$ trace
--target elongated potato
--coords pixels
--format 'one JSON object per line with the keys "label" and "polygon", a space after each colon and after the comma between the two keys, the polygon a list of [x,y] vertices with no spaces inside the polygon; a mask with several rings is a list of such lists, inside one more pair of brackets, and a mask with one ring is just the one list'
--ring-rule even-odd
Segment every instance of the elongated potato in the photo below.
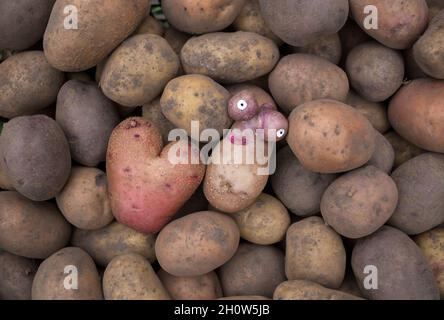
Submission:
{"label": "elongated potato", "polygon": [[329,289],[314,282],[305,280],[290,280],[282,283],[277,287],[274,293],[273,299],[276,300],[360,300],[361,298],[350,294],[335,290]]}

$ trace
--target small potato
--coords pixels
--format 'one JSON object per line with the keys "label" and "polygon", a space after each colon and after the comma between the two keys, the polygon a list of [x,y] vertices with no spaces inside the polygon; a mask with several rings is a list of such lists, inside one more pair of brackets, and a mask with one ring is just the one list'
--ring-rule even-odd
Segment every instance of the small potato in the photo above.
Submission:
{"label": "small potato", "polygon": [[10,191],[0,192],[0,247],[11,253],[28,258],[44,259],[65,246],[69,240],[71,232],[71,227],[54,204],[46,202],[32,202],[16,192]]}
{"label": "small potato", "polygon": [[[365,238],[359,240],[353,250],[351,262],[353,270],[359,286],[364,297],[374,300],[439,300],[440,296],[438,286],[429,265],[420,250],[410,238],[402,232],[396,229],[385,226],[375,233]],[[377,277],[378,289],[365,289],[364,284],[368,282],[366,278],[370,277],[374,278],[376,274],[374,270],[377,270]],[[368,266],[372,266],[372,271],[368,272]]]}
{"label": "small potato", "polygon": [[165,32],[164,37],[170,45],[175,52],[175,53],[179,55],[182,48],[185,44],[192,36],[192,35],[185,33],[182,32],[170,26]]}
{"label": "small potato", "polygon": [[0,300],[31,300],[31,292],[33,279],[38,267],[38,262],[35,260],[29,259],[11,254],[5,251],[0,251]]}
{"label": "small potato", "polygon": [[323,173],[335,173],[348,171],[360,167],[370,160],[375,150],[376,132],[368,120],[354,108],[339,102],[331,100],[316,100],[302,105],[295,109],[289,117],[289,130],[287,141],[293,152],[305,168],[312,171]]}
{"label": "small potato", "polygon": [[71,166],[71,160],[68,142],[62,130],[54,120],[44,115],[36,115],[34,116],[25,116],[14,118],[4,125],[2,133],[0,137],[1,163],[2,169],[12,182],[15,189],[28,198],[35,201],[43,201],[48,200],[56,196],[61,190],[69,177]]}
{"label": "small potato", "polygon": [[222,30],[229,26],[235,19],[241,10],[246,1],[244,0],[215,0],[209,1],[187,0],[162,0],[162,6],[163,12],[169,22],[176,28],[184,32],[195,34],[202,34]]}
{"label": "small potato", "polygon": [[102,171],[96,168],[78,167],[74,167],[71,172],[71,176],[63,189],[56,198],[58,207],[67,220],[73,225],[81,229],[92,230],[104,227],[110,223],[114,218],[112,214],[108,198],[106,174]]}
{"label": "small potato", "polygon": [[399,204],[388,223],[410,235],[418,234],[429,230],[439,225],[444,222],[444,205],[443,201],[444,193],[444,155],[432,153],[425,153],[406,162],[395,170],[391,175],[396,184],[399,191]]}
{"label": "small potato", "polygon": [[[369,35],[387,47],[395,49],[405,49],[411,47],[420,36],[426,28],[428,23],[428,8],[425,0],[412,0],[408,1],[400,0],[394,0],[390,1],[382,0],[350,0],[350,10],[353,17],[357,24]],[[377,8],[377,17],[378,25],[376,29],[374,26],[375,18],[375,12],[373,9],[371,13],[364,9],[369,6],[373,6]],[[368,28],[367,24],[371,23],[369,19],[373,21],[373,27]]]}
{"label": "small potato", "polygon": [[157,274],[166,289],[169,293],[172,299],[177,300],[214,300],[222,297],[222,291],[218,276],[214,271],[200,276],[190,277],[180,277],[174,276],[161,269]]}
{"label": "small potato", "polygon": [[444,227],[438,227],[415,237],[415,242],[420,248],[423,254],[431,268],[434,275],[438,283],[440,291],[441,299],[444,299],[444,270],[442,266],[444,265]]}
{"label": "small potato", "polygon": [[161,93],[168,81],[172,79],[178,72],[180,63],[176,54],[165,39],[153,34],[144,34],[131,37],[123,42],[113,53],[107,61],[101,76],[100,85],[104,93],[107,97],[123,106],[134,107],[149,103]]}
{"label": "small potato", "polygon": [[71,247],[67,247],[55,253],[44,261],[40,265],[34,279],[32,287],[32,300],[103,300],[103,295],[99,275],[93,260],[86,252],[79,248]]}
{"label": "small potato", "polygon": [[177,127],[172,123],[163,115],[160,102],[160,98],[156,98],[156,99],[147,104],[144,105],[142,109],[142,118],[146,119],[156,126],[160,130],[164,144],[167,144],[169,141],[168,137],[171,130]]}
{"label": "small potato", "polygon": [[337,32],[329,35],[325,35],[319,38],[305,46],[301,47],[293,47],[292,51],[295,53],[303,53],[317,56],[323,58],[336,65],[338,65],[341,59],[342,55],[342,48],[341,41]]}
{"label": "small potato", "polygon": [[230,97],[230,93],[223,87],[208,77],[197,74],[178,77],[170,81],[166,86],[164,90],[160,101],[162,112],[167,119],[177,127],[186,130],[190,137],[193,120],[199,124],[199,137],[204,129],[216,129],[221,135],[224,129],[231,127],[232,121],[229,117],[227,107]]}
{"label": "small potato", "polygon": [[149,15],[145,17],[145,18],[141,23],[137,29],[136,28],[135,34],[154,34],[163,37],[165,31],[163,26],[161,22],[150,15]]}
{"label": "small potato", "polygon": [[374,166],[379,169],[388,174],[392,171],[395,159],[395,153],[394,149],[389,141],[381,134],[378,131],[376,134],[375,151],[368,163],[366,164]]}
{"label": "small potato", "polygon": [[352,90],[350,90],[345,103],[355,108],[368,119],[375,129],[381,133],[384,133],[390,129],[390,124],[388,119],[387,110],[386,106],[382,103],[376,102],[372,102],[365,99],[360,96]]}
{"label": "small potato", "polygon": [[182,218],[173,221],[163,228],[159,234],[155,245],[155,249],[158,261],[162,268],[167,272],[173,275],[189,277],[202,275],[214,270],[228,261],[235,253],[238,247],[240,237],[238,228],[234,220],[223,214],[209,211],[205,211],[188,215]]}
{"label": "small potato", "polygon": [[297,280],[297,279],[314,281],[324,286],[335,289],[339,288],[344,278],[346,263],[346,252],[340,236],[319,217],[309,217],[291,225],[287,232],[286,241],[285,271],[288,280]]}
{"label": "small potato", "polygon": [[400,136],[394,131],[391,131],[383,136],[390,142],[393,148],[395,153],[394,168],[398,167],[405,162],[425,152],[404,139]]}
{"label": "small potato", "polygon": [[372,166],[365,166],[365,167],[352,171],[343,175],[333,182],[326,190],[322,198],[321,207],[321,212],[325,222],[341,235],[353,239],[361,238],[373,233],[386,223],[396,209],[398,198],[398,192],[395,182],[384,172]]}
{"label": "small potato", "polygon": [[278,109],[277,105],[273,99],[270,94],[260,87],[256,85],[249,83],[245,83],[243,84],[239,84],[228,86],[226,87],[229,92],[230,92],[231,96],[234,96],[242,91],[247,91],[251,92],[256,100],[258,105],[261,106],[265,104],[270,104],[273,108]]}
{"label": "small potato", "polygon": [[278,242],[283,239],[290,224],[290,217],[286,208],[279,200],[267,194],[262,193],[251,206],[232,215],[238,225],[241,237],[246,240],[255,244],[264,245],[270,245]]}
{"label": "small potato", "polygon": [[156,238],[154,234],[143,234],[136,231],[117,222],[114,222],[103,228],[96,230],[88,230],[74,229],[71,241],[72,245],[79,247],[88,252],[97,264],[101,266],[106,267],[111,260],[117,256],[131,253],[135,253],[140,255],[152,262],[156,260],[154,249],[155,240]]}
{"label": "small potato", "polygon": [[235,255],[225,264],[219,270],[219,274],[224,294],[227,296],[252,296],[256,295],[261,296],[272,297],[275,288],[281,283],[286,280],[284,268],[284,254],[278,249],[271,246],[262,246],[253,244],[243,243],[239,247]]}
{"label": "small potato", "polygon": [[120,121],[116,104],[109,100],[93,82],[89,83],[73,80],[66,82],[59,92],[57,101],[56,120],[61,127],[67,137],[70,147],[72,158],[79,163],[88,166],[96,166],[106,159],[106,152],[109,138],[113,129]]}
{"label": "small potato", "polygon": [[326,60],[312,55],[302,54],[291,54],[282,58],[269,77],[269,86],[272,94],[277,103],[285,112],[289,113],[301,104],[314,100],[323,99],[330,99],[345,102],[349,89],[349,85],[347,76],[343,70]]}
{"label": "small potato", "polygon": [[289,280],[291,281],[286,281],[280,284],[276,289],[273,296],[273,300],[360,300],[361,298],[347,293],[335,290],[329,289],[318,284],[314,282],[303,280]]}
{"label": "small potato", "polygon": [[211,33],[192,38],[184,45],[181,51],[181,60],[185,73],[190,74],[201,74],[209,76],[217,82],[227,84],[240,83],[258,78],[269,73],[274,67],[279,59],[279,50],[275,43],[271,40],[256,33],[239,31],[233,33],[223,32]]}
{"label": "small potato", "polygon": [[343,52],[342,57],[342,61],[346,58],[352,49],[361,44],[373,39],[368,35],[351,19],[349,19],[342,29],[338,33],[340,37],[341,41],[342,49]]}
{"label": "small potato", "polygon": [[118,256],[113,259],[108,265],[103,276],[103,289],[105,300],[169,300],[170,296],[157,276],[149,262],[143,256],[132,253]]}
{"label": "small potato", "polygon": [[313,215],[320,212],[320,204],[322,195],[327,187],[337,176],[333,174],[322,174],[310,171],[304,168],[300,163],[289,147],[287,146],[278,151],[277,158],[277,168],[275,173],[271,178],[271,184],[273,189],[277,196],[290,211],[296,215],[304,217]]}
{"label": "small potato", "polygon": [[22,115],[35,113],[47,107],[56,101],[57,94],[64,81],[64,74],[50,66],[42,51],[26,51],[12,56],[0,64],[0,117],[11,118]]}
{"label": "small potato", "polygon": [[388,48],[376,42],[372,41],[360,45],[354,48],[347,57],[346,64],[346,71],[349,78],[351,86],[364,98],[372,102],[380,102],[389,98],[399,89],[403,82],[405,70],[403,56],[398,52]]}

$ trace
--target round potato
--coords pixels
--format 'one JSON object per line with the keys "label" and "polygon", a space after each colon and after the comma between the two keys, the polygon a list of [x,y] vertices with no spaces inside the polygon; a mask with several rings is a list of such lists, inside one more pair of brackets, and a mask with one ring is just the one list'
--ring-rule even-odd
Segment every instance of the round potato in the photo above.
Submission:
{"label": "round potato", "polygon": [[289,113],[301,104],[314,100],[323,99],[330,99],[345,102],[349,89],[349,85],[346,73],[340,68],[326,60],[312,55],[302,54],[292,54],[286,56],[280,60],[278,64],[269,77],[269,87],[272,94],[277,103],[285,112]]}
{"label": "round potato", "polygon": [[28,198],[35,201],[43,201],[48,200],[56,196],[61,190],[69,177],[71,166],[71,160],[68,142],[62,130],[54,120],[44,115],[37,115],[35,116],[24,116],[15,118],[5,124],[0,139],[1,159],[1,165],[5,173],[11,180],[15,189]]}
{"label": "round potato", "polygon": [[172,299],[177,300],[214,300],[222,297],[222,291],[219,279],[217,275],[214,271],[200,276],[190,277],[180,277],[174,276],[161,269],[157,274],[166,289],[169,293]]}
{"label": "round potato", "polygon": [[138,27],[135,32],[135,34],[154,34],[163,37],[165,31],[163,26],[161,22],[150,15],[149,15],[145,17],[145,18]]}
{"label": "round potato", "polygon": [[109,138],[113,129],[120,121],[116,104],[103,95],[101,91],[94,82],[88,83],[75,80],[70,80],[61,89],[58,95],[56,113],[56,121],[61,127],[67,137],[70,147],[72,158],[79,163],[88,166],[96,166],[106,159],[106,152]]}
{"label": "round potato", "polygon": [[346,66],[346,70],[352,87],[364,98],[373,102],[380,102],[385,100],[392,96],[399,88],[402,84],[404,77],[405,70],[403,56],[398,52],[388,48],[376,42],[371,41],[360,45],[354,48],[347,57]]}
{"label": "round potato", "polygon": [[317,56],[323,58],[336,65],[340,62],[342,55],[342,47],[338,32],[333,34],[325,35],[306,45],[302,47],[293,47],[292,51],[295,53],[303,53]]}
{"label": "round potato", "polygon": [[317,100],[301,105],[292,112],[289,118],[289,130],[287,141],[293,152],[305,168],[312,171],[323,173],[334,173],[348,171],[359,167],[368,162],[375,151],[376,132],[368,120],[354,108],[337,101],[329,100]]}
{"label": "round potato", "polygon": [[10,191],[0,192],[0,234],[0,247],[11,253],[28,258],[44,259],[66,245],[69,240],[71,232],[71,227],[67,222],[54,204],[45,202],[32,202],[16,192]]}
{"label": "round potato", "polygon": [[322,198],[321,207],[321,212],[325,222],[343,236],[353,239],[361,238],[373,233],[386,223],[396,209],[398,198],[398,192],[395,182],[384,172],[373,166],[366,166],[343,175],[333,182],[326,190]]}
{"label": "round potato", "polygon": [[318,37],[335,33],[339,31],[345,23],[348,17],[349,7],[347,0],[305,0],[299,1],[277,0],[272,1],[264,0],[259,1],[262,14],[267,25],[275,34],[287,43],[294,46],[304,46],[312,42]]}
{"label": "round potato", "polygon": [[170,296],[159,279],[149,262],[143,256],[133,253],[116,256],[108,265],[103,276],[103,289],[105,300],[169,300]]}
{"label": "round potato", "polygon": [[74,72],[86,70],[95,66],[106,57],[126,38],[133,32],[144,18],[150,7],[150,0],[99,0],[95,1],[83,0],[57,0],[54,6],[44,35],[44,52],[51,65],[60,70],[67,72]]}
{"label": "round potato", "polygon": [[222,30],[229,26],[235,19],[240,12],[246,0],[215,0],[209,1],[187,0],[162,0],[162,6],[163,12],[169,22],[176,28],[184,32],[195,34],[202,34]]}
{"label": "round potato", "polygon": [[[440,296],[438,286],[429,265],[420,250],[410,238],[402,232],[396,229],[385,226],[375,233],[358,241],[353,250],[351,262],[353,270],[359,286],[364,297],[374,300],[439,300]],[[365,287],[375,282],[367,280],[368,276],[375,280],[376,275],[378,288],[376,291],[372,285],[368,290]]]}
{"label": "round potato", "polygon": [[244,296],[253,295],[272,297],[275,288],[281,283],[286,280],[285,276],[284,257],[283,253],[277,248],[270,246],[262,246],[253,244],[243,243],[239,247],[235,255],[225,264],[219,270],[219,274],[223,291],[226,296]]}
{"label": "round potato", "polygon": [[286,240],[285,272],[288,280],[308,280],[316,282],[329,288],[335,289],[339,288],[344,278],[346,263],[346,252],[340,236],[319,217],[309,217],[291,225],[287,232]]}
{"label": "round potato", "polygon": [[230,92],[231,96],[235,96],[236,95],[242,91],[247,91],[251,92],[254,97],[255,98],[258,105],[261,106],[265,104],[270,104],[273,108],[278,109],[278,108],[275,102],[269,93],[260,87],[256,85],[249,83],[244,83],[242,84],[231,85],[226,87],[229,92]]}
{"label": "round potato", "polygon": [[147,104],[142,107],[142,118],[146,119],[157,127],[161,133],[163,142],[166,145],[169,141],[169,135],[170,131],[176,128],[174,124],[169,121],[163,114],[160,102],[160,98],[156,98],[156,99]]}
{"label": "round potato", "polygon": [[73,246],[79,247],[88,252],[97,264],[101,266],[106,267],[115,256],[132,253],[135,253],[140,255],[152,262],[156,260],[154,246],[156,238],[154,234],[143,234],[136,231],[117,222],[114,222],[103,228],[96,230],[88,230],[74,229],[71,241]]}
{"label": "round potato", "polygon": [[240,237],[238,228],[234,220],[224,214],[208,211],[194,213],[173,221],[161,230],[156,241],[155,248],[158,261],[162,268],[169,273],[176,276],[186,276],[186,277],[202,275],[214,270],[228,261],[235,253],[238,247]]}
{"label": "round potato", "polygon": [[366,164],[374,166],[379,169],[388,174],[390,173],[393,167],[395,159],[395,153],[394,149],[389,141],[381,134],[378,131],[376,134],[376,138],[375,151],[368,163]]}
{"label": "round potato", "polygon": [[40,265],[34,279],[32,287],[32,300],[103,300],[103,295],[99,275],[93,260],[86,252],[79,248],[71,247],[67,247],[55,253],[44,261]]}
{"label": "round potato", "polygon": [[13,55],[0,64],[0,117],[11,118],[22,115],[35,113],[47,107],[51,104],[56,101],[58,91],[64,82],[64,74],[50,66],[42,51],[27,51]]}
{"label": "round potato", "polygon": [[316,283],[311,281],[301,280],[289,280],[291,281],[286,281],[280,284],[276,289],[273,296],[273,300],[360,300],[361,298],[347,293],[335,290],[329,289]]}
{"label": "round potato", "polygon": [[444,222],[444,204],[442,200],[444,196],[444,155],[431,153],[424,153],[404,163],[393,172],[392,177],[398,187],[399,193],[399,202],[397,208],[388,223],[410,235],[422,233],[435,227]]}
{"label": "round potato", "polygon": [[273,189],[277,196],[290,211],[298,216],[310,216],[320,212],[320,204],[322,195],[327,187],[337,176],[333,174],[322,174],[310,171],[306,169],[302,166],[289,147],[287,146],[278,151],[277,156],[277,168],[275,173],[271,178],[271,184]]}
{"label": "round potato", "polygon": [[164,37],[170,45],[175,52],[179,55],[182,48],[185,44],[191,37],[191,35],[186,33],[184,33],[170,26],[165,32]]}
{"label": "round potato", "polygon": [[206,75],[218,82],[228,84],[239,83],[255,79],[269,73],[279,60],[279,50],[275,43],[271,40],[256,33],[239,31],[234,33],[222,32],[212,33],[192,38],[184,45],[181,51],[181,60],[185,73],[190,74],[201,74]]}
{"label": "round potato", "polygon": [[172,79],[178,72],[180,63],[178,57],[166,40],[159,36],[151,34],[135,35],[123,42],[113,53],[107,61],[101,76],[100,85],[104,93],[107,97],[123,106],[134,107],[149,103],[153,100],[161,93],[168,81]]}
{"label": "round potato", "polygon": [[167,119],[177,127],[186,130],[190,137],[192,133],[192,121],[196,122],[199,126],[199,137],[204,129],[216,129],[221,135],[224,129],[231,127],[232,121],[229,117],[227,107],[230,97],[230,93],[223,87],[208,77],[203,75],[196,74],[194,75],[185,75],[171,80],[166,86],[164,90],[160,101],[162,112]]}
{"label": "round potato", "polygon": [[[393,148],[395,153],[394,168],[398,167],[405,162],[425,152],[424,151],[404,139],[400,136],[394,131],[391,131],[383,136],[389,141]],[[374,156],[377,153],[375,152]]]}

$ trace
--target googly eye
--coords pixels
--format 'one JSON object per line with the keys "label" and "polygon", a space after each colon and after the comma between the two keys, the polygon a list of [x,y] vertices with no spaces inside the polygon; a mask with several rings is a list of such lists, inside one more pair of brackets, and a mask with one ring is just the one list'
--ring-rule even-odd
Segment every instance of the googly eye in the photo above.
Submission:
{"label": "googly eye", "polygon": [[285,129],[281,129],[279,130],[278,130],[276,134],[278,138],[282,138],[286,133]]}
{"label": "googly eye", "polygon": [[239,100],[237,103],[237,108],[242,111],[246,109],[248,105],[246,101],[244,100]]}

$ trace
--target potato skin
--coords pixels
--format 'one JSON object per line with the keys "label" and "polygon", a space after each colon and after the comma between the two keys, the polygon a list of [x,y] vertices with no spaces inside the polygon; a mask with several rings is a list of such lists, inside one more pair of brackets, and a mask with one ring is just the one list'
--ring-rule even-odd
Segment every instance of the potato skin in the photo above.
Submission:
{"label": "potato skin", "polygon": [[186,130],[191,137],[191,131],[192,121],[198,121],[199,125],[199,136],[204,129],[216,129],[221,135],[223,130],[231,127],[232,121],[228,114],[227,108],[228,102],[231,97],[229,92],[223,87],[208,77],[197,74],[192,75],[185,75],[171,80],[166,86],[164,90],[160,101],[162,112],[167,119],[177,127]]}
{"label": "potato skin", "polygon": [[364,237],[373,233],[386,223],[395,210],[398,199],[398,192],[395,182],[384,172],[373,166],[365,166],[365,167],[352,171],[343,175],[333,182],[326,190],[322,198],[321,207],[322,216],[327,224],[340,234],[348,238],[355,239]]}
{"label": "potato skin", "polygon": [[[364,297],[374,300],[439,300],[439,290],[436,281],[430,268],[420,250],[410,238],[402,232],[396,229],[385,226],[375,233],[365,238],[359,240],[353,250],[351,263],[356,278]],[[374,265],[378,271],[378,290],[368,290],[363,287],[364,279],[369,275],[364,272],[364,268],[369,265]]]}
{"label": "potato skin", "polygon": [[134,253],[139,254],[151,262],[156,260],[154,249],[155,240],[156,238],[154,234],[143,234],[117,222],[113,222],[105,227],[97,230],[88,230],[74,229],[71,241],[72,245],[83,249],[91,256],[98,265],[106,267],[114,257],[125,254]]}
{"label": "potato skin", "polygon": [[162,268],[169,273],[176,276],[186,276],[186,277],[203,275],[217,268],[227,262],[235,253],[238,247],[240,237],[238,228],[234,220],[224,214],[208,211],[204,211],[191,214],[171,222],[161,230],[156,240],[155,249],[158,261]]}
{"label": "potato skin", "polygon": [[229,296],[240,296],[257,295],[261,296],[272,297],[275,288],[282,282],[286,280],[285,276],[284,257],[283,253],[277,248],[270,246],[263,246],[246,243],[242,243],[239,247],[235,255],[225,264],[219,270],[219,274],[224,295]]}
{"label": "potato skin", "polygon": [[395,131],[406,140],[423,149],[436,152],[444,152],[444,82],[430,79],[416,79],[402,87],[390,102],[388,113],[390,122]]}
{"label": "potato skin", "polygon": [[108,141],[111,133],[114,128],[120,121],[116,104],[104,96],[100,89],[93,83],[88,83],[75,80],[71,80],[64,84],[58,95],[56,114],[56,120],[66,134],[70,147],[72,158],[76,161],[86,166],[96,166],[101,162],[105,160]]}
{"label": "potato skin", "polygon": [[149,262],[143,256],[132,253],[116,256],[108,265],[103,276],[103,289],[105,300],[169,300],[170,296],[157,276]]}
{"label": "potato skin", "polygon": [[386,47],[376,42],[372,41],[360,45],[354,48],[349,54],[346,61],[346,70],[352,87],[364,98],[373,102],[380,102],[385,100],[392,96],[399,88],[402,84],[404,77],[405,70],[404,65],[404,61],[401,53]]}
{"label": "potato skin", "polygon": [[425,152],[425,151],[419,148],[411,143],[407,141],[394,131],[390,131],[383,136],[389,141],[393,148],[395,152],[394,168],[398,167],[405,162]]}
{"label": "potato skin", "polygon": [[376,135],[375,151],[369,161],[366,165],[372,165],[379,169],[388,174],[392,171],[395,159],[395,153],[394,149],[391,144],[381,133],[377,132]]}
{"label": "potato skin", "polygon": [[338,32],[346,22],[349,11],[348,0],[308,0],[298,1],[276,0],[272,1],[264,0],[259,1],[262,14],[267,25],[275,34],[287,43],[294,46],[305,46],[320,36],[331,34]]}
{"label": "potato skin", "polygon": [[185,73],[190,74],[202,74],[210,77],[220,83],[227,84],[240,83],[258,78],[269,73],[279,60],[279,50],[275,43],[271,40],[258,34],[250,32],[237,31],[233,33],[223,32],[210,33],[197,37],[192,38],[183,46],[180,56]]}
{"label": "potato skin", "polygon": [[22,257],[4,251],[0,251],[0,300],[31,300],[31,291],[33,279],[38,267],[38,262],[35,260]]}
{"label": "potato skin", "polygon": [[163,144],[167,144],[169,141],[168,137],[171,130],[177,127],[172,123],[163,115],[160,102],[160,98],[156,98],[156,99],[147,104],[143,105],[142,110],[142,117],[150,122],[160,130],[162,136]]}
{"label": "potato skin", "polygon": [[161,22],[155,18],[150,15],[147,15],[143,21],[142,21],[138,27],[135,32],[135,34],[154,34],[163,37],[165,31],[163,26]]}
{"label": "potato skin", "polygon": [[159,36],[151,34],[144,34],[131,37],[123,42],[113,53],[107,61],[101,76],[100,85],[104,93],[107,97],[123,106],[132,107],[140,106],[150,102],[154,99],[161,93],[168,81],[172,79],[178,72],[180,63],[178,57],[166,40]]}
{"label": "potato skin", "polygon": [[162,9],[169,23],[170,23],[177,29],[184,32],[194,34],[199,34],[208,33],[224,29],[232,23],[240,12],[246,1],[247,0],[216,0],[208,1],[186,0],[164,0],[162,3]]}
{"label": "potato skin", "polygon": [[289,280],[293,280],[300,279],[313,281],[330,288],[335,289],[339,288],[344,278],[346,263],[346,253],[340,236],[319,217],[309,217],[291,225],[287,231],[286,242],[285,271],[286,275]]}
{"label": "potato skin", "polygon": [[227,86],[226,89],[230,92],[231,96],[233,96],[244,90],[250,91],[254,96],[257,101],[258,105],[261,106],[264,104],[269,104],[275,108],[278,109],[276,103],[270,94],[262,88],[256,85],[246,82],[248,83],[244,83]]}
{"label": "potato skin", "polygon": [[367,119],[355,109],[342,103],[331,100],[316,100],[302,105],[295,109],[289,117],[289,132],[287,138],[288,144],[303,166],[309,170],[322,173],[335,173],[347,171],[357,168],[369,161],[375,150],[375,130]]}
{"label": "potato skin", "polygon": [[303,53],[317,56],[323,58],[336,65],[338,65],[341,59],[342,55],[342,47],[338,32],[333,34],[325,35],[302,47],[293,47],[292,50],[295,53]]}
{"label": "potato skin", "polygon": [[219,279],[215,271],[199,276],[191,277],[179,277],[171,275],[161,268],[157,274],[166,289],[169,293],[172,299],[177,300],[214,300],[222,297],[223,295]]}
{"label": "potato skin", "polygon": [[286,281],[280,284],[276,289],[273,296],[273,300],[362,300],[359,297],[343,292],[335,290],[329,289],[314,282],[305,280],[289,280],[291,281]]}
{"label": "potato skin", "polygon": [[320,99],[331,99],[343,102],[346,100],[349,89],[349,85],[347,76],[343,70],[326,60],[312,55],[302,54],[292,54],[286,56],[281,59],[275,69],[270,73],[269,80],[269,87],[272,94],[278,105],[287,113],[289,113],[298,106],[307,102]]}
{"label": "potato skin", "polygon": [[[420,36],[426,28],[428,23],[428,8],[425,0],[413,0],[409,1],[397,0],[390,1],[380,0],[350,0],[350,10],[354,19],[363,30],[372,37],[389,48],[398,49],[405,49],[411,47]],[[364,23],[368,14],[363,10],[367,5],[372,5],[378,8],[378,29],[368,29],[364,27]]]}
{"label": "potato skin", "polygon": [[388,223],[410,235],[422,233],[439,225],[444,222],[444,204],[442,201],[444,194],[444,155],[431,153],[425,153],[406,162],[395,170],[391,175],[398,188],[399,192],[399,202],[397,208]]}
{"label": "potato skin", "polygon": [[0,117],[11,118],[22,115],[34,113],[43,109],[56,101],[57,94],[64,81],[64,77],[63,73],[53,68],[46,59],[42,51],[26,51],[12,56],[0,64]]}
{"label": "potato skin", "polygon": [[[51,65],[60,70],[67,72],[83,71],[95,66],[108,55],[127,37],[134,31],[145,16],[150,6],[150,0],[101,0],[97,1],[81,0],[56,0],[45,32],[43,45],[46,56]],[[78,30],[65,29],[64,22],[67,16],[63,9],[69,5],[75,5],[78,10],[79,23]]]}
{"label": "potato skin", "polygon": [[[67,247],[55,253],[44,261],[40,265],[34,279],[32,287],[32,300],[102,300],[103,298],[101,285],[99,275],[93,260],[86,252],[79,248],[71,247]],[[73,266],[77,268],[77,272],[78,285],[77,289],[66,289],[65,284],[70,274],[74,275],[72,271],[68,272],[64,269],[68,266]]]}
{"label": "potato skin", "polygon": [[192,35],[182,32],[178,30],[171,26],[170,27],[166,29],[164,36],[165,40],[169,43],[173,50],[179,55],[182,48],[185,44],[192,36]]}
{"label": "potato skin", "polygon": [[44,115],[38,115],[34,116],[24,116],[15,118],[5,124],[0,139],[0,147],[2,155],[1,165],[6,174],[11,180],[15,189],[28,198],[35,201],[42,201],[50,199],[57,195],[63,187],[69,176],[71,167],[71,162],[69,146],[63,132],[54,120]]}

